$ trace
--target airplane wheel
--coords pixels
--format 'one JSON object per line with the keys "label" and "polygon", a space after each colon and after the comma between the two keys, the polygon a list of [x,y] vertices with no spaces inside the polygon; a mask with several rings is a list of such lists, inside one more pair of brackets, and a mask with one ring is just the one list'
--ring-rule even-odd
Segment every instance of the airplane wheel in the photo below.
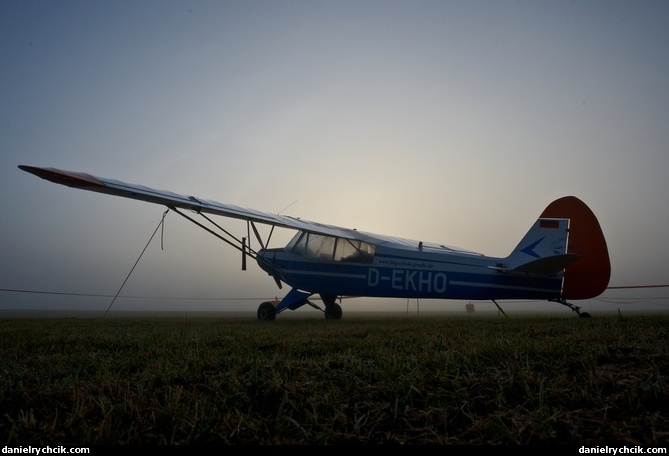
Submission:
{"label": "airplane wheel", "polygon": [[585,312],[579,314],[579,317],[584,318],[589,318],[592,316],[589,313]]}
{"label": "airplane wheel", "polygon": [[271,321],[275,320],[276,315],[276,311],[274,305],[270,302],[263,302],[259,307],[257,312],[257,316],[258,320],[263,321]]}
{"label": "airplane wheel", "polygon": [[342,317],[343,313],[342,309],[340,305],[336,303],[333,303],[333,304],[326,308],[325,314],[325,318],[327,319],[340,320]]}

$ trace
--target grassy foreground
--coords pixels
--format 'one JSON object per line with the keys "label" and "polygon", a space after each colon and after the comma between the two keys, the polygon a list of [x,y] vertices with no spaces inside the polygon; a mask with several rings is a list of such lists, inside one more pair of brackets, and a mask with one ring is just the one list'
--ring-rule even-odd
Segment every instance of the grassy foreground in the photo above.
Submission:
{"label": "grassy foreground", "polygon": [[669,441],[669,316],[532,317],[504,319],[473,317],[357,317],[349,314],[341,322],[315,318],[279,318],[270,324],[249,318],[25,319],[0,319],[0,439],[4,445],[188,444],[201,443],[244,444],[341,444],[345,443],[476,444],[641,444],[666,446]]}

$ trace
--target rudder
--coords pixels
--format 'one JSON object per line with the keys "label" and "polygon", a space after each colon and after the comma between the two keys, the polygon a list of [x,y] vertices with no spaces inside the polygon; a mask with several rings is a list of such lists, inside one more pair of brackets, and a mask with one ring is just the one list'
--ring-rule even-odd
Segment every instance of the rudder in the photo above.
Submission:
{"label": "rudder", "polygon": [[567,300],[589,299],[600,295],[607,287],[609,282],[611,269],[609,256],[606,242],[598,220],[589,207],[578,198],[568,195],[553,202],[541,214],[541,218],[570,218],[567,253],[580,255],[580,259],[565,268],[562,295],[562,299]]}

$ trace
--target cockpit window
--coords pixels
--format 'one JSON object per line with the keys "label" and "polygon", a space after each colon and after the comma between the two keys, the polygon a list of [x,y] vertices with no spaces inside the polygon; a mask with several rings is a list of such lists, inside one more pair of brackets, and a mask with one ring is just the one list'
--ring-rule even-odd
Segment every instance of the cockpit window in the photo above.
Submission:
{"label": "cockpit window", "polygon": [[304,232],[298,232],[285,247],[285,250],[299,255],[305,255],[306,250],[306,246],[308,234]]}
{"label": "cockpit window", "polygon": [[338,238],[337,241],[334,258],[335,261],[355,262],[362,263],[371,263],[374,252],[374,246],[358,240],[353,240],[341,238]]}
{"label": "cockpit window", "polygon": [[373,245],[361,241],[341,238],[312,233],[300,232],[286,246],[285,250],[303,256],[325,260],[330,260],[346,262],[371,263],[375,250]]}
{"label": "cockpit window", "polygon": [[316,258],[327,260],[332,260],[336,238],[329,236],[314,234],[309,234],[307,246],[306,256]]}

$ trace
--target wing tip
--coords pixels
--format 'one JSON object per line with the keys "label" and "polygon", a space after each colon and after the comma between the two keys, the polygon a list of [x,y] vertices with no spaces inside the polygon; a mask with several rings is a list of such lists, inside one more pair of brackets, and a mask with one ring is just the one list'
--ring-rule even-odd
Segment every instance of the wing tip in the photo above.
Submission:
{"label": "wing tip", "polygon": [[24,165],[18,165],[19,169],[28,172],[46,180],[56,183],[72,187],[79,188],[105,187],[105,184],[97,178],[87,173],[69,171],[52,168],[39,167]]}

